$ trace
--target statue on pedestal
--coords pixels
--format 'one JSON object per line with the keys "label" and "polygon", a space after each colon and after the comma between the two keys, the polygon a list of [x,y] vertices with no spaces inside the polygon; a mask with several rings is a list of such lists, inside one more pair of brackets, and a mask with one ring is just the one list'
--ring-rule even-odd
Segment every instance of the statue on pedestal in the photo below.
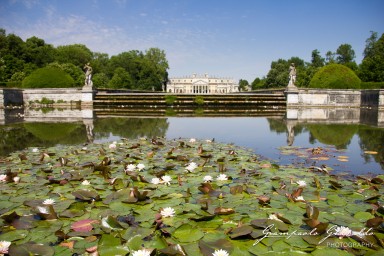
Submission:
{"label": "statue on pedestal", "polygon": [[289,77],[290,79],[289,84],[295,85],[296,79],[296,69],[294,63],[291,63],[291,64],[289,68]]}
{"label": "statue on pedestal", "polygon": [[287,89],[290,90],[297,90],[297,87],[295,86],[296,78],[296,70],[294,62],[293,64],[292,62],[289,68],[289,80],[290,78]]}
{"label": "statue on pedestal", "polygon": [[83,86],[88,87],[92,88],[93,87],[93,83],[91,79],[92,77],[92,70],[93,72],[91,65],[90,67],[90,63],[86,63],[88,64],[85,64],[84,68],[85,72],[85,85]]}

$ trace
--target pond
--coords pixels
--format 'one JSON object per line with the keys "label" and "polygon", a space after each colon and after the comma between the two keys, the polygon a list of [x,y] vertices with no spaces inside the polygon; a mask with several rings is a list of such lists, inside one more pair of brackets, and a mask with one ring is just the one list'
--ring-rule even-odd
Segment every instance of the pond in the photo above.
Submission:
{"label": "pond", "polygon": [[[231,143],[251,149],[257,154],[281,165],[299,165],[307,167],[320,167],[324,165],[335,173],[366,174],[382,174],[384,170],[384,129],[374,126],[353,123],[353,124],[305,123],[296,122],[292,125],[283,117],[158,117],[101,117],[83,121],[70,121],[63,119],[61,123],[56,120],[51,122],[31,121],[0,125],[1,140],[0,145],[0,156],[4,157],[14,151],[30,147],[46,147],[60,144],[65,145],[85,144],[90,142],[99,143],[116,141],[122,138],[133,139],[144,137],[150,138],[157,137],[164,137],[168,139],[187,138],[194,138],[204,140],[213,140],[224,143]],[[314,150],[320,151],[315,155],[310,154]],[[92,133],[87,132],[87,128],[92,127]]]}

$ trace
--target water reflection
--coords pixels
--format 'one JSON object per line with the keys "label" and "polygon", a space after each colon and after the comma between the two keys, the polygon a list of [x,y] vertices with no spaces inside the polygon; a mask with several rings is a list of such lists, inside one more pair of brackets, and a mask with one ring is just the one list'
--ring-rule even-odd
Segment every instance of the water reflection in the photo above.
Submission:
{"label": "water reflection", "polygon": [[[222,142],[235,144],[253,149],[258,154],[282,164],[320,165],[319,161],[292,155],[282,155],[279,148],[286,145],[298,148],[308,148],[321,147],[340,150],[349,158],[348,162],[339,162],[335,159],[331,159],[325,162],[337,171],[346,171],[356,173],[383,173],[384,167],[384,129],[373,126],[359,124],[354,121],[348,124],[337,119],[337,123],[330,123],[328,118],[326,122],[315,122],[303,121],[281,117],[162,117],[156,118],[134,117],[121,117],[78,118],[73,121],[69,119],[57,120],[48,122],[41,119],[5,124],[0,126],[0,156],[5,156],[14,151],[32,147],[48,147],[60,144],[72,145],[113,141],[122,138],[135,139],[141,137],[146,137],[150,138],[158,136],[170,139],[185,138],[212,139]],[[378,154],[365,154],[364,151],[376,151]]]}

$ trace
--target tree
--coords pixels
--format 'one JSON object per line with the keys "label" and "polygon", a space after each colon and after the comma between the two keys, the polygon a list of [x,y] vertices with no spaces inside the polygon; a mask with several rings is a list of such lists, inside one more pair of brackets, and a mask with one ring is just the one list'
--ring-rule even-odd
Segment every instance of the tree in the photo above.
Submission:
{"label": "tree", "polygon": [[36,37],[31,37],[26,40],[25,47],[25,55],[24,60],[28,63],[32,63],[36,65],[36,67],[43,67],[47,64],[53,62],[55,57],[55,50],[52,45],[46,44],[45,43],[43,39],[40,39]]}
{"label": "tree", "polygon": [[240,91],[246,91],[249,85],[249,82],[247,80],[241,79],[239,81],[239,87]]}
{"label": "tree", "polygon": [[324,62],[325,62],[324,58],[321,57],[320,52],[316,49],[312,51],[311,60],[311,64],[312,66],[318,68],[316,67],[320,67],[324,66]]}
{"label": "tree", "polygon": [[291,57],[290,59],[286,60],[280,59],[277,61],[273,61],[271,64],[271,68],[267,75],[265,82],[265,87],[267,88],[278,87],[285,87],[288,85],[289,79],[289,74],[288,70],[291,63],[294,63],[297,71],[297,80],[296,85],[301,86],[302,86],[302,79],[301,75],[303,74],[303,70],[305,69],[305,64],[304,60],[303,60],[298,57]]}
{"label": "tree", "polygon": [[255,90],[263,87],[265,83],[265,79],[261,79],[257,77],[258,78],[255,78],[253,82],[251,84],[252,90]]}
{"label": "tree", "polygon": [[57,49],[56,54],[56,58],[54,59],[60,63],[71,63],[78,67],[83,68],[84,65],[92,60],[92,53],[85,45],[79,44],[72,44],[74,45],[70,45],[58,46]]}
{"label": "tree", "polygon": [[108,85],[109,88],[122,88],[131,89],[133,86],[133,80],[129,73],[123,68],[122,67],[118,67],[115,71],[113,76]]}
{"label": "tree", "polygon": [[373,43],[373,45],[369,44],[368,47],[370,49],[363,51],[367,53],[360,65],[359,73],[359,77],[364,81],[369,82],[380,82],[384,81],[384,33],[382,35],[377,41]]}
{"label": "tree", "polygon": [[334,53],[331,51],[327,51],[326,54],[326,63],[329,64],[335,63],[335,53]]}
{"label": "tree", "polygon": [[365,42],[366,42],[366,45],[363,54],[364,58],[368,58],[372,57],[376,55],[375,46],[376,43],[378,39],[378,33],[376,32],[370,31],[371,35]]}
{"label": "tree", "polygon": [[94,87],[99,88],[107,88],[110,80],[106,74],[104,73],[95,73],[95,75],[93,75],[92,79]]}
{"label": "tree", "polygon": [[347,44],[341,44],[336,51],[336,60],[338,64],[346,64],[354,61],[355,57],[355,53],[351,45]]}

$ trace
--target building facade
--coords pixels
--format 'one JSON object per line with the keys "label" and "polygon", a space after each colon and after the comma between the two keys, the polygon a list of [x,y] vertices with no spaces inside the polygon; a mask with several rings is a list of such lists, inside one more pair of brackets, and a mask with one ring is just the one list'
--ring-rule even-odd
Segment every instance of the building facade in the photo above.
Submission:
{"label": "building facade", "polygon": [[168,82],[166,91],[170,93],[200,94],[222,94],[227,93],[238,92],[239,90],[238,84],[231,78],[209,77],[208,74],[202,75],[193,74],[192,76],[170,78]]}

